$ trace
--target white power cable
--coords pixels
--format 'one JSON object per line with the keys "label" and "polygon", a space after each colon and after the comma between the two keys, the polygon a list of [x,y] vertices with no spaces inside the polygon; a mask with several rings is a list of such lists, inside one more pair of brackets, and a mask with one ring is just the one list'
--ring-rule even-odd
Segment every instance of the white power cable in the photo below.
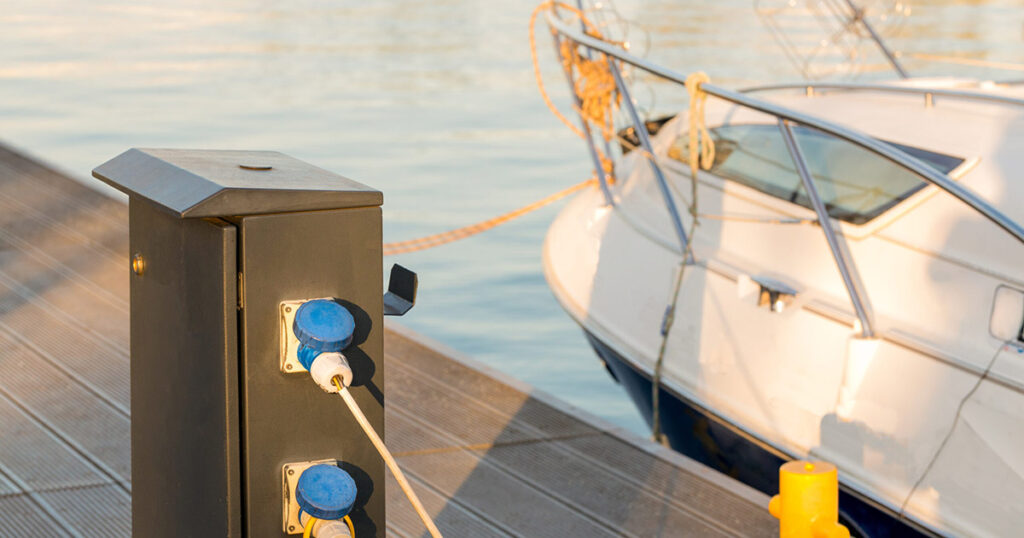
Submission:
{"label": "white power cable", "polygon": [[342,383],[341,379],[336,378],[335,384],[339,389],[338,393],[342,398],[391,471],[422,521],[433,538],[442,538],[442,535],[426,511],[393,457],[357,404],[349,391]]}

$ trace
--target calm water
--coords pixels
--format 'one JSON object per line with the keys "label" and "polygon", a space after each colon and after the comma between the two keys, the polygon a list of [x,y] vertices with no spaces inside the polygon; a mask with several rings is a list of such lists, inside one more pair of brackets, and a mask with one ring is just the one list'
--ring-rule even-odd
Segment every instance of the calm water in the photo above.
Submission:
{"label": "calm water", "polygon": [[[0,2],[0,139],[30,152],[87,182],[91,168],[132,146],[279,150],[379,188],[385,193],[384,240],[399,240],[460,226],[512,209],[588,176],[585,148],[545,109],[534,84],[527,41],[527,19],[535,3],[456,0],[374,2],[217,0],[162,2],[144,0],[81,2],[72,0]],[[542,275],[540,255],[543,236],[557,208],[548,208],[487,234],[442,248],[393,258],[420,273],[419,305],[403,320],[410,327],[625,427],[641,433],[646,428],[622,392],[610,381],[577,329],[552,298]],[[700,67],[718,83],[738,85],[798,78],[747,0],[718,0],[714,2],[619,1],[616,7],[632,24],[629,39],[650,58],[684,71]],[[1024,12],[1016,0],[930,1],[913,2],[913,14],[890,40],[896,49],[1024,63]],[[668,113],[684,102],[683,92],[642,80],[636,94],[645,110]],[[925,63],[907,58],[907,65],[914,73],[949,73],[998,78],[1024,77],[1024,73]],[[565,105],[564,85],[545,37],[541,44],[545,73],[561,104]],[[861,77],[881,76],[874,57]]]}

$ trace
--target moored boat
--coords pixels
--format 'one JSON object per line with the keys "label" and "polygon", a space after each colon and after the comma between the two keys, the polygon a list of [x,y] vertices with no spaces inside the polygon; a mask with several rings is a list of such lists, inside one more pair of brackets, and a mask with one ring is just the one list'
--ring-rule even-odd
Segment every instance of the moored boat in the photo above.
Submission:
{"label": "moored boat", "polygon": [[[871,84],[803,82],[737,91],[702,82],[699,90],[710,98],[702,119],[687,111],[653,125],[640,121],[619,69],[627,65],[684,85],[687,76],[635,57],[614,44],[582,32],[568,13],[551,11],[548,20],[558,39],[607,60],[632,131],[613,174],[599,174],[603,187],[578,194],[553,222],[544,245],[545,275],[557,299],[583,329],[601,359],[651,425],[673,448],[770,494],[775,492],[778,464],[793,457],[828,460],[840,468],[842,520],[858,533],[873,536],[920,534],[1013,535],[1024,522],[1024,420],[1024,205],[1024,183],[1017,177],[1024,157],[1024,95],[1017,86],[954,78],[904,79]],[[692,130],[704,126],[715,147],[714,158],[693,176]]]}

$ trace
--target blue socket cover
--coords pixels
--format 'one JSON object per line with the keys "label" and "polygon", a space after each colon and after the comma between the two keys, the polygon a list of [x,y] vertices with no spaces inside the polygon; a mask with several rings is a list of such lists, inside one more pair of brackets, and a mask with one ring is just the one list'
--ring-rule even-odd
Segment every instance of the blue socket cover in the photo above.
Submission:
{"label": "blue socket cover", "polygon": [[351,511],[356,498],[357,491],[355,482],[348,473],[334,465],[319,464],[306,469],[301,475],[296,486],[295,497],[302,511],[313,517],[325,520],[335,520],[343,518]]}
{"label": "blue socket cover", "polygon": [[316,299],[304,303],[297,309],[292,329],[300,344],[298,359],[307,370],[316,356],[324,352],[341,352],[351,343],[356,323],[351,313],[342,305],[332,299]]}

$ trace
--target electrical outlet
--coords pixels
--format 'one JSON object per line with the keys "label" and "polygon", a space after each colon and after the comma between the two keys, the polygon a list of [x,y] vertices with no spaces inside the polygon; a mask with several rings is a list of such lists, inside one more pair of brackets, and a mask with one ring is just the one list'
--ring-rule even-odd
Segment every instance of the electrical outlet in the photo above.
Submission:
{"label": "electrical outlet", "polygon": [[[280,316],[280,353],[279,362],[281,373],[301,373],[308,371],[298,360],[297,353],[300,344],[293,331],[293,324],[296,312],[301,305],[318,298],[307,299],[281,302],[279,306]],[[335,300],[329,296],[322,299]]]}
{"label": "electrical outlet", "polygon": [[295,499],[296,486],[300,477],[305,470],[315,465],[324,464],[337,466],[340,461],[333,459],[288,463],[282,467],[283,503],[282,507],[283,521],[283,529],[286,534],[303,534],[303,528],[299,515],[300,508]]}

